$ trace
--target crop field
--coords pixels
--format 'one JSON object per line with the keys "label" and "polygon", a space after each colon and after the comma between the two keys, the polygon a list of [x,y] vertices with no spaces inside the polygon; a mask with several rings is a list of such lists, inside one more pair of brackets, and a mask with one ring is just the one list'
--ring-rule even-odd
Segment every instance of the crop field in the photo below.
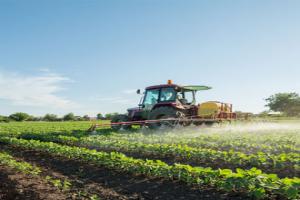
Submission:
{"label": "crop field", "polygon": [[216,125],[212,127],[200,127],[180,128],[164,131],[151,131],[147,129],[134,128],[130,131],[113,132],[110,128],[99,128],[92,133],[86,132],[92,122],[24,122],[0,123],[0,199],[124,199],[158,199],[162,200],[187,199],[300,199],[300,121],[292,120],[267,122],[238,122],[230,124]]}

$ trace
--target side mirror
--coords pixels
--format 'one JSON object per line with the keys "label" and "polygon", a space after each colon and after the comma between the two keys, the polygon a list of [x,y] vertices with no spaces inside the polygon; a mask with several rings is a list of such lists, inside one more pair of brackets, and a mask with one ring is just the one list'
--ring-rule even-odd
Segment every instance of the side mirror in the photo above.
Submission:
{"label": "side mirror", "polygon": [[141,92],[139,88],[136,92],[137,94],[141,94]]}

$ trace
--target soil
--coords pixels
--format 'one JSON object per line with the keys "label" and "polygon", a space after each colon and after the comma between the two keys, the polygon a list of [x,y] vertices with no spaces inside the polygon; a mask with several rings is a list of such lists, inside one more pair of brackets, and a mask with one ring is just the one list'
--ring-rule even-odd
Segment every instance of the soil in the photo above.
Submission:
{"label": "soil", "polygon": [[[68,179],[72,184],[72,190],[76,190],[87,191],[88,194],[97,194],[102,199],[142,200],[173,200],[177,199],[192,200],[199,200],[203,199],[207,200],[218,199],[250,199],[244,196],[232,193],[224,193],[211,188],[201,187],[189,186],[184,183],[158,178],[152,178],[119,172],[118,171],[92,165],[75,160],[70,160],[60,157],[54,156],[36,151],[28,150],[5,145],[0,145],[4,149],[9,150],[14,157],[18,158],[40,167],[45,171],[44,173],[55,177]],[[14,190],[14,186],[10,186],[9,190]]]}
{"label": "soil", "polygon": [[63,200],[68,198],[63,192],[47,183],[38,176],[32,176],[21,173],[15,172],[15,171],[3,166],[0,166],[0,199],[3,200],[40,200],[44,199]]}

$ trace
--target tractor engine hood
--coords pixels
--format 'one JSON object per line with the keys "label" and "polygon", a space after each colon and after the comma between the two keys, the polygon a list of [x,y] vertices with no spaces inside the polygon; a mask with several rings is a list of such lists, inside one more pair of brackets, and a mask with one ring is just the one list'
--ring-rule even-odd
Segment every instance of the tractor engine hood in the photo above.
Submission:
{"label": "tractor engine hood", "polygon": [[126,110],[129,112],[139,111],[141,109],[138,107],[133,107],[135,108],[130,108]]}
{"label": "tractor engine hood", "polygon": [[136,114],[137,116],[139,112],[140,114],[140,110],[141,111],[139,107],[134,107],[136,108],[130,108],[126,111],[128,111],[128,117],[132,119],[135,118]]}

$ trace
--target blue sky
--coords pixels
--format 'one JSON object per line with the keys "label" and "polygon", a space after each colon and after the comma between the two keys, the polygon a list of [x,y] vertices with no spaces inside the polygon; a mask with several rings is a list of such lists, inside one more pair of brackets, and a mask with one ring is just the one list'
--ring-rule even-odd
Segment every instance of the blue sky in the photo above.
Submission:
{"label": "blue sky", "polygon": [[109,1],[77,0],[56,0],[34,1],[0,0],[0,114],[8,114],[19,111],[27,112],[36,115],[43,115],[49,113],[63,114],[71,111],[81,115],[85,114],[94,115],[99,112],[125,112],[126,108],[136,106],[140,97],[134,93],[135,89],[166,82],[169,78],[180,84],[200,84],[212,86],[213,90],[198,93],[197,101],[216,100],[233,103],[236,110],[259,112],[265,109],[265,98],[277,92],[300,92],[300,1],[279,1],[273,0],[231,1],[153,0],[113,0]]}

